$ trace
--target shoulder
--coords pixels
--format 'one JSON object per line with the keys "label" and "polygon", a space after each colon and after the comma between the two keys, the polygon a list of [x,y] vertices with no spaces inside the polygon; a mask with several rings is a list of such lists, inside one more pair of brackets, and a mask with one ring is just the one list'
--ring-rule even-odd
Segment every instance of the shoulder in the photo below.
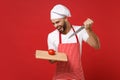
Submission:
{"label": "shoulder", "polygon": [[[80,37],[83,37],[88,36],[88,35],[85,29],[82,30],[76,34]],[[82,27],[83,26],[73,26],[73,27],[75,31]]]}
{"label": "shoulder", "polygon": [[55,30],[51,32],[48,34],[48,38],[52,37],[53,39],[53,37],[58,36],[59,33],[57,29],[55,29]]}

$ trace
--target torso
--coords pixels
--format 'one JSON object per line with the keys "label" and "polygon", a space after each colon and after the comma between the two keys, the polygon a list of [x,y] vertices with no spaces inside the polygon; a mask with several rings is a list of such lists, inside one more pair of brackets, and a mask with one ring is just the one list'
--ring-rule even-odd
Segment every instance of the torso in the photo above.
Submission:
{"label": "torso", "polygon": [[[48,46],[49,49],[52,48],[57,51],[58,50],[57,47],[58,49],[59,39],[59,34],[58,30],[56,30],[52,32],[49,34],[50,41],[51,39],[54,46],[54,47],[55,48],[51,47]],[[73,32],[72,28],[68,33],[64,35],[65,34],[61,34],[62,39],[62,43],[76,43],[77,41],[76,42],[76,37],[74,36],[70,38],[68,38]],[[85,31],[83,30],[77,34],[78,39],[80,44],[80,46],[82,46],[83,34]],[[74,26],[73,24],[73,27],[75,31],[82,26]],[[48,42],[48,44],[49,44],[49,43]]]}

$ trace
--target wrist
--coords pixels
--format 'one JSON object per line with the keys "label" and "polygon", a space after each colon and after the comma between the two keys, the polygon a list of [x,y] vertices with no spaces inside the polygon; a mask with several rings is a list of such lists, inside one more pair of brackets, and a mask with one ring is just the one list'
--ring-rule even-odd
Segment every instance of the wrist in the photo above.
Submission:
{"label": "wrist", "polygon": [[90,26],[89,28],[85,28],[87,32],[88,31],[92,31],[92,28]]}

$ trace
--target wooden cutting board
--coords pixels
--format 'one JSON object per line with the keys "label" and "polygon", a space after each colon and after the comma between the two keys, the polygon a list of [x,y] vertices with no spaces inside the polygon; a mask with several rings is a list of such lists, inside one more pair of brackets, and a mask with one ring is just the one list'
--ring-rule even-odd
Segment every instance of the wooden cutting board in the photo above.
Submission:
{"label": "wooden cutting board", "polygon": [[36,50],[36,51],[35,55],[36,59],[43,59],[50,60],[63,61],[67,61],[67,55],[65,53],[59,52],[55,52],[55,55],[50,55],[49,56],[48,51],[42,50]]}

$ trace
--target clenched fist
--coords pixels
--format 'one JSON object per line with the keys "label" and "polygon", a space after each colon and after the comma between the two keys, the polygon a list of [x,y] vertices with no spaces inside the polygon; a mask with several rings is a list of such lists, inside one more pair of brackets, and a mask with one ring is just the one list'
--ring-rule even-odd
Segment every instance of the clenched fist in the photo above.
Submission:
{"label": "clenched fist", "polygon": [[85,29],[91,29],[92,23],[93,25],[93,19],[92,21],[89,17],[87,20],[85,20],[83,24],[84,24]]}

